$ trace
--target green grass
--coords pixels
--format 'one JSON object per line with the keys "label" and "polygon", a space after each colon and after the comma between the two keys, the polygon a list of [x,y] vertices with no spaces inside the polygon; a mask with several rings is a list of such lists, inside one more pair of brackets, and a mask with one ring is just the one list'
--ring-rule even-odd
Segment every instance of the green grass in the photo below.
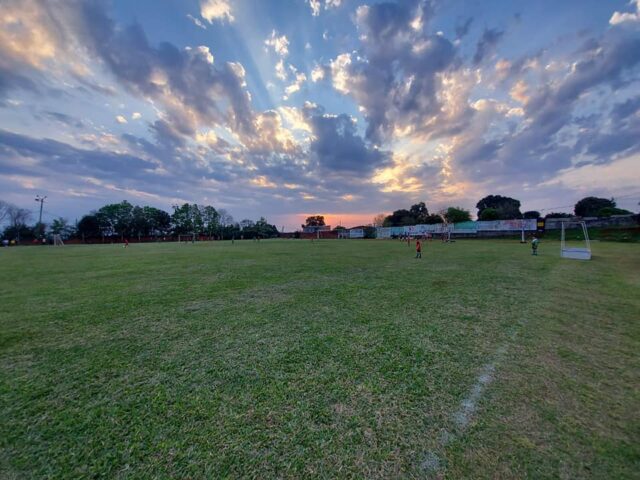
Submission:
{"label": "green grass", "polygon": [[[453,244],[426,243],[422,260],[413,259],[414,249],[395,241],[281,241],[117,246],[0,248],[0,478],[310,478],[640,478],[640,249],[637,244],[595,243],[593,261],[560,260],[557,242],[542,241],[539,258],[515,241],[459,241]],[[456,420],[469,397],[478,400],[464,425]],[[478,378],[491,365],[492,380],[478,390]]]}

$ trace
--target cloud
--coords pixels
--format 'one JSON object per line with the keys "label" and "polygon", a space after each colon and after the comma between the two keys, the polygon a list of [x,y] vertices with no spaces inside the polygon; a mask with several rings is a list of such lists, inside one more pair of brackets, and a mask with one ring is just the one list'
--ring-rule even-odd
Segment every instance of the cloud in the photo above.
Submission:
{"label": "cloud", "polygon": [[117,115],[115,118],[117,122],[117,123],[121,124],[125,124],[127,123],[127,119],[123,116],[121,115]]}
{"label": "cloud", "polygon": [[289,53],[288,49],[289,41],[285,35],[278,36],[277,32],[273,29],[270,35],[264,42],[266,47],[271,47],[278,55],[282,57],[286,57]]}
{"label": "cloud", "polygon": [[142,114],[138,112],[133,112],[131,116],[132,121],[133,120],[137,120],[141,118],[142,116]]}
{"label": "cloud", "polygon": [[112,75],[129,91],[164,107],[165,113],[183,134],[193,135],[198,126],[226,124],[235,130],[247,134],[251,132],[253,121],[253,114],[246,85],[244,68],[240,63],[227,62],[218,66],[214,65],[214,58],[207,46],[179,49],[171,43],[165,42],[156,47],[150,45],[142,28],[137,23],[126,27],[116,26],[98,4],[88,3],[78,9],[77,29],[75,33],[90,52],[102,61]]}
{"label": "cloud", "polygon": [[0,129],[0,149],[2,153],[0,163],[0,171],[7,173],[21,173],[38,176],[48,176],[54,173],[59,174],[88,175],[115,178],[123,176],[131,178],[141,178],[157,165],[149,161],[124,153],[117,153],[101,150],[86,150],[77,148],[64,143],[49,139],[36,139],[28,136],[17,134]]}
{"label": "cloud", "polygon": [[[604,115],[598,115],[587,123],[574,113],[576,109],[593,92],[615,91],[625,84],[624,79],[640,65],[640,37],[608,34],[591,42],[588,48],[581,50],[570,71],[565,74],[560,73],[554,81],[539,82],[536,87],[525,85],[520,78],[510,92],[513,97],[523,102],[522,112],[515,112],[507,106],[503,107],[497,103],[487,104],[487,108],[477,113],[474,119],[465,130],[451,140],[450,161],[459,173],[479,181],[489,181],[494,184],[515,183],[529,178],[550,179],[560,170],[572,168],[572,164],[609,163],[622,154],[628,155],[638,150],[636,138],[640,135],[640,121],[634,114],[638,107],[634,98],[612,108],[613,123]],[[515,113],[523,114],[521,123],[511,124]]]}
{"label": "cloud", "polygon": [[458,23],[457,23],[455,28],[456,36],[457,39],[461,39],[465,37],[468,33],[470,29],[471,25],[473,21],[473,18],[469,17],[464,22]]}
{"label": "cloud", "polygon": [[284,60],[281,58],[277,63],[275,67],[276,75],[277,78],[284,81],[287,79],[287,71],[284,64]]}
{"label": "cloud", "polygon": [[282,120],[279,113],[275,111],[266,111],[257,115],[255,129],[257,133],[256,135],[243,139],[245,146],[253,153],[267,153],[271,152],[278,153],[294,153],[299,152],[299,147],[291,134],[287,129],[283,127]]}
{"label": "cloud", "polygon": [[635,2],[630,2],[630,4],[635,4],[636,11],[632,13],[624,12],[614,12],[612,16],[608,22],[612,25],[617,25],[625,23],[633,23],[640,22],[640,0],[635,0]]}
{"label": "cloud", "polygon": [[303,110],[311,129],[313,137],[309,149],[312,159],[320,168],[329,170],[365,174],[385,165],[390,161],[389,153],[378,149],[370,145],[361,137],[357,133],[355,120],[347,114],[334,115],[326,114],[323,108],[307,104]]}
{"label": "cloud", "polygon": [[361,35],[362,46],[357,52],[339,54],[328,66],[333,85],[339,92],[350,95],[356,101],[367,121],[366,139],[378,144],[386,141],[398,126],[423,125],[430,123],[440,112],[440,106],[437,96],[440,84],[440,76],[452,67],[455,57],[455,48],[452,43],[441,35],[432,35],[427,32],[427,21],[431,14],[430,3],[383,3],[357,7],[356,22]]}
{"label": "cloud", "polygon": [[291,84],[285,88],[285,96],[283,97],[285,100],[289,98],[290,95],[294,93],[299,91],[304,83],[306,82],[307,78],[305,74],[301,72],[297,72],[295,76],[295,81]]}
{"label": "cloud", "polygon": [[76,128],[84,128],[84,123],[80,120],[76,118],[66,114],[59,112],[50,111],[46,111],[42,113],[46,117],[62,124]]}
{"label": "cloud", "polygon": [[187,14],[187,18],[190,20],[198,27],[205,30],[207,29],[206,25],[199,19],[195,17],[190,14]]}
{"label": "cloud", "polygon": [[322,8],[324,6],[324,10],[328,10],[332,8],[336,8],[340,6],[343,0],[324,0],[324,5],[323,4],[322,0],[306,0],[310,7],[313,16],[319,16]]}
{"label": "cloud", "polygon": [[504,32],[496,29],[486,29],[486,27],[476,47],[476,51],[473,58],[473,62],[476,66],[494,53],[497,45],[504,35]]}
{"label": "cloud", "polygon": [[211,24],[216,20],[223,21],[233,22],[234,20],[229,0],[202,0],[200,6],[200,13],[202,18],[206,20]]}

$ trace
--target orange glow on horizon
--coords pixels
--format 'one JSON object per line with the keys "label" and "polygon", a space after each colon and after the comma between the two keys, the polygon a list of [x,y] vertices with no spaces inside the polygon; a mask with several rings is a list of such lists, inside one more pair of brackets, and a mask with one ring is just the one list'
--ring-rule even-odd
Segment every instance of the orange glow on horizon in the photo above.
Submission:
{"label": "orange glow on horizon", "polygon": [[307,217],[317,215],[323,215],[326,224],[334,228],[340,225],[349,228],[357,226],[372,224],[374,217],[380,213],[389,214],[384,212],[366,213],[333,213],[312,212],[308,213],[302,213],[278,216],[278,223],[286,226],[286,231],[292,231],[299,230],[304,223]]}

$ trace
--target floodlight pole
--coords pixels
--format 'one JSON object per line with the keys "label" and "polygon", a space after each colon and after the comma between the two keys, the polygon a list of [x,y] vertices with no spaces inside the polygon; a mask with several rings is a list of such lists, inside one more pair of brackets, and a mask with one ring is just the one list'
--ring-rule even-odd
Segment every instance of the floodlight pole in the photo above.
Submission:
{"label": "floodlight pole", "polygon": [[39,219],[38,223],[39,227],[41,230],[41,236],[43,236],[42,222],[43,204],[47,196],[43,196],[37,195],[35,199],[35,201],[40,203],[39,215]]}

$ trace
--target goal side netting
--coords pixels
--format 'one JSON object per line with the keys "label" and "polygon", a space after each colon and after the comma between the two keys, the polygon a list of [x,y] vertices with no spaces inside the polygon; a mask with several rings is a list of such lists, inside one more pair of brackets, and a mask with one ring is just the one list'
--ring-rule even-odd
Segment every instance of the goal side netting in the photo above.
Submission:
{"label": "goal side netting", "polygon": [[591,252],[590,241],[585,221],[571,222],[570,221],[561,223],[561,258],[587,260],[591,259]]}

